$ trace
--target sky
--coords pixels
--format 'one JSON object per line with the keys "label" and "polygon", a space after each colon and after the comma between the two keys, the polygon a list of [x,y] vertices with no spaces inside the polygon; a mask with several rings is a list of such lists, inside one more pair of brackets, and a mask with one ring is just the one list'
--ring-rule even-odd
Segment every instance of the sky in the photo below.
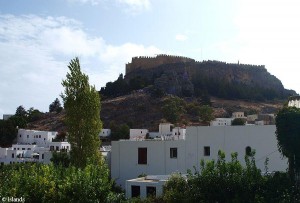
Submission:
{"label": "sky", "polygon": [[27,110],[31,107],[47,113],[50,104],[57,98],[61,100],[60,96],[64,89],[61,84],[68,71],[68,65],[71,59],[79,57],[82,71],[89,76],[90,84],[95,86],[99,91],[107,82],[116,80],[120,73],[125,73],[125,64],[131,61],[133,56],[154,56],[158,54],[169,54],[189,57],[199,61],[206,60],[215,60],[236,63],[264,65],[268,71],[282,81],[285,88],[293,89],[300,94],[300,82],[297,69],[300,64],[300,1],[296,0],[163,0],[25,0],[0,0],[0,118],[5,114],[14,114],[18,106],[23,105]]}

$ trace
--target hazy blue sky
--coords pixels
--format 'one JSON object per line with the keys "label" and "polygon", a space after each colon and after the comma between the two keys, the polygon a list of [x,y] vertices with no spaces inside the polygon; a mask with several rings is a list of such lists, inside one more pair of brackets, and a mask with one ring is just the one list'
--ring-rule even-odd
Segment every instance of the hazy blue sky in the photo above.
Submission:
{"label": "hazy blue sky", "polygon": [[106,82],[115,80],[120,73],[125,73],[125,63],[132,61],[130,57],[144,55],[151,56],[162,53],[181,55],[193,58],[197,60],[218,60],[233,63],[237,62],[251,64],[265,65],[268,71],[280,79],[285,87],[300,92],[300,82],[297,69],[300,63],[300,1],[294,0],[167,0],[0,0],[0,117],[4,114],[14,114],[18,105],[23,105],[26,109],[33,107],[43,111],[48,111],[49,105],[63,90],[61,83],[66,74],[69,61],[76,56],[80,58],[83,71],[90,76],[90,82],[100,89]]}

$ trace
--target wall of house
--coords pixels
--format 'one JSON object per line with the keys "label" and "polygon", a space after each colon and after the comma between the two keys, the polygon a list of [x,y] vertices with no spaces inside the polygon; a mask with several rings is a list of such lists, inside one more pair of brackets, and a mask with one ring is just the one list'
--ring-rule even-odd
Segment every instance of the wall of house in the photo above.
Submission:
{"label": "wall of house", "polygon": [[[112,142],[111,162],[111,175],[124,189],[126,180],[138,177],[140,174],[163,175],[171,174],[173,172],[187,173],[187,169],[193,169],[194,165],[198,170],[201,158],[205,160],[217,159],[219,150],[225,151],[227,161],[231,160],[231,153],[237,152],[239,161],[245,165],[244,159],[246,147],[250,147],[256,151],[256,163],[257,167],[264,171],[265,167],[264,163],[267,157],[269,158],[269,171],[285,171],[287,168],[287,159],[282,159],[277,147],[277,140],[275,134],[276,127],[273,124],[268,126],[228,126],[224,127],[210,126],[188,127],[186,133],[186,140],[152,141],[116,141]],[[147,147],[147,165],[142,165],[138,164],[138,147]],[[170,159],[170,148],[178,147],[178,155],[177,159]],[[210,155],[205,157],[204,153],[204,147],[210,147]]]}
{"label": "wall of house", "polygon": [[126,185],[125,189],[126,193],[126,198],[132,198],[132,191],[131,186],[139,186],[140,188],[140,198],[142,199],[147,198],[147,187],[155,187],[156,189],[156,197],[158,197],[162,195],[163,193],[163,185],[164,185],[166,181],[154,181],[156,180],[151,181],[143,180],[146,178],[136,178],[138,179],[128,180],[126,181]]}
{"label": "wall of house", "polygon": [[141,139],[145,139],[147,133],[149,132],[148,129],[130,129],[130,139],[132,140]]}
{"label": "wall of house", "polygon": [[[245,164],[244,159],[246,146],[249,146],[256,151],[256,155],[255,155],[257,167],[262,170],[266,169],[264,163],[267,157],[269,158],[269,166],[268,164],[269,171],[285,171],[287,167],[287,159],[282,159],[281,155],[277,147],[277,140],[275,134],[276,126],[272,125],[266,126],[241,126],[219,127],[212,126],[208,127],[203,126],[199,127],[187,127],[186,146],[187,168],[191,168],[196,165],[199,170],[199,160],[202,159],[206,160],[217,159],[218,155],[218,150],[224,151],[228,162],[231,158],[231,153],[236,152],[238,153],[238,158],[241,163]],[[210,156],[204,156],[204,147],[206,146],[210,147]]]}
{"label": "wall of house", "polygon": [[[112,141],[111,162],[111,176],[116,180],[117,184],[120,184],[124,189],[126,180],[135,178],[142,174],[153,175],[158,175],[169,174],[176,171],[186,173],[185,160],[185,144],[184,140],[157,141],[153,140],[139,141],[122,141]],[[147,148],[147,164],[138,164],[138,148]],[[177,148],[177,158],[170,158],[170,148]]]}

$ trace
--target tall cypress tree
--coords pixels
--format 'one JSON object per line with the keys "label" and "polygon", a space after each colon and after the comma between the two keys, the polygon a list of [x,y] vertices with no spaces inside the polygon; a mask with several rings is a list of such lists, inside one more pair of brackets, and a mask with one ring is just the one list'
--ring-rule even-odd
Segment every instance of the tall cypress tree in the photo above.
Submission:
{"label": "tall cypress tree", "polygon": [[79,60],[77,57],[72,59],[68,67],[69,71],[66,76],[66,79],[62,81],[62,84],[65,89],[62,97],[66,114],[66,122],[68,130],[68,139],[71,145],[70,157],[73,164],[78,167],[85,167],[89,163],[96,163],[100,162],[100,151],[99,153],[100,141],[98,136],[103,124],[100,119],[100,110],[101,108],[99,95],[94,86],[90,86],[88,76],[81,72]]}

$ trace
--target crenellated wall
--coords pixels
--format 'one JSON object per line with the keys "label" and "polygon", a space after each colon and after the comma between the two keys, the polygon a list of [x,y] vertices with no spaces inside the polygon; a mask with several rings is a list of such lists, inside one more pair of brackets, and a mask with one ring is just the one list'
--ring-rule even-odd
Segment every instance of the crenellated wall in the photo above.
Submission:
{"label": "crenellated wall", "polygon": [[137,57],[133,57],[131,63],[126,64],[126,74],[127,74],[137,69],[150,69],[154,67],[156,67],[163,64],[167,64],[185,62],[195,62],[195,60],[187,57],[170,55],[160,54],[155,57],[141,56]]}

